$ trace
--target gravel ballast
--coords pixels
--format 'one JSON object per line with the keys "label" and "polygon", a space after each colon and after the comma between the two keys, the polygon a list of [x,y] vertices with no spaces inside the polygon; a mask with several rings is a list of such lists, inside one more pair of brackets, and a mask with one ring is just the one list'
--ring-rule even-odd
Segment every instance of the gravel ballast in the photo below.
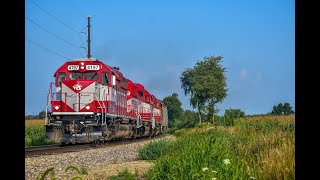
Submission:
{"label": "gravel ballast", "polygon": [[[55,173],[58,179],[64,179],[68,177],[71,177],[77,173],[72,170],[68,173],[64,173],[65,168],[71,165],[73,165],[79,168],[84,167],[88,170],[89,174],[98,170],[106,171],[107,172],[106,168],[110,168],[119,167],[123,164],[130,167],[129,162],[135,163],[138,169],[139,164],[143,165],[143,167],[150,167],[152,163],[142,161],[138,161],[138,155],[137,150],[141,147],[152,139],[148,139],[141,141],[137,142],[133,142],[129,144],[122,144],[115,146],[108,146],[75,152],[70,152],[58,154],[37,156],[38,157],[25,157],[25,180],[31,180],[36,179],[39,173],[43,173],[46,169],[50,167],[54,167]],[[116,171],[112,171],[109,175],[114,175]],[[167,136],[163,138],[173,138],[168,136]]]}

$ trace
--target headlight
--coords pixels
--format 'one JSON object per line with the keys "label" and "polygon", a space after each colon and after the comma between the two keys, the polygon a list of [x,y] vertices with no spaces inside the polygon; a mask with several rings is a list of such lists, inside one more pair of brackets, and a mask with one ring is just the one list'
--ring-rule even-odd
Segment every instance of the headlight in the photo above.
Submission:
{"label": "headlight", "polygon": [[55,110],[59,110],[59,106],[55,106]]}
{"label": "headlight", "polygon": [[90,106],[86,106],[86,109],[89,110],[90,108]]}

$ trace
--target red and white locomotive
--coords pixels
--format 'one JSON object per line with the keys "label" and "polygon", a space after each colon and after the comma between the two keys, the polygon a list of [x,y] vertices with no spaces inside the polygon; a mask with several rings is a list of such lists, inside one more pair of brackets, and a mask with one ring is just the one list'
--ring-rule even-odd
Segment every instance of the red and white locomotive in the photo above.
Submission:
{"label": "red and white locomotive", "polygon": [[80,143],[109,140],[117,138],[133,138],[147,136],[155,136],[162,133],[167,124],[167,109],[162,102],[144,88],[141,84],[132,82],[131,80],[124,77],[117,67],[111,67],[94,58],[87,58],[85,59],[77,59],[65,63],[54,73],[55,82],[50,84],[49,92],[47,101],[46,118],[46,134],[47,138],[66,144],[71,143]]}

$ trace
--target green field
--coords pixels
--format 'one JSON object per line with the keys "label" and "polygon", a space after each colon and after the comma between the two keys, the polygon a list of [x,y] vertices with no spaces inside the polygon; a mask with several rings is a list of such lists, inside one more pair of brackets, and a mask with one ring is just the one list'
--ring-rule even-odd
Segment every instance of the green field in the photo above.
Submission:
{"label": "green field", "polygon": [[46,145],[53,144],[57,143],[50,140],[45,137],[45,121],[43,120],[25,120],[25,145],[26,147],[31,146]]}
{"label": "green field", "polygon": [[[211,180],[218,179],[295,179],[295,124],[294,116],[265,116],[261,117],[243,118],[235,120],[235,125],[230,127],[218,126],[211,126],[204,128],[183,129],[175,132],[178,138],[173,142],[160,141],[145,145],[139,152],[142,159],[155,159],[155,166],[149,170],[147,175],[148,179],[207,179]],[[164,143],[170,143],[165,146]]]}

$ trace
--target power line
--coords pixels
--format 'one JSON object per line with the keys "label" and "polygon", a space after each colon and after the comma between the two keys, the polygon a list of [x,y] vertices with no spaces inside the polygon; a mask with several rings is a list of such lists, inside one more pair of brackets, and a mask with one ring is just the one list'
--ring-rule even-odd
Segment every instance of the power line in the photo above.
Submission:
{"label": "power line", "polygon": [[28,39],[25,39],[28,41],[46,50],[50,52],[60,56],[61,57],[65,58],[65,59],[69,60],[72,58],[68,58],[62,55],[60,55],[60,54],[50,50],[49,49],[42,46]]}
{"label": "power line", "polygon": [[79,51],[81,55],[82,59],[83,57],[83,55],[80,48]]}
{"label": "power line", "polygon": [[60,39],[73,46],[77,48],[81,48],[80,47],[75,45],[60,37],[50,32],[46,29],[40,25],[36,23],[27,17],[24,17],[34,24],[41,28],[45,31],[54,36]]}
{"label": "power line", "polygon": [[83,42],[82,43],[82,39],[80,33],[78,33],[82,44],[81,43],[79,51],[80,52],[82,59],[83,57],[83,55],[81,51]]}
{"label": "power line", "polygon": [[[83,43],[84,45],[82,38],[81,39],[81,34],[79,32],[79,36],[82,44],[80,46],[80,48],[82,48],[86,54],[84,47],[83,49]],[[82,56],[82,53],[81,54]]]}
{"label": "power line", "polygon": [[[81,32],[78,31],[68,25],[60,20],[55,16],[50,13],[46,10],[38,5],[38,4],[31,0],[32,3],[34,4],[40,9],[46,13],[51,16],[64,25],[70,29],[74,31],[79,34],[80,39],[82,44],[81,43],[80,49],[83,44],[83,41],[81,37]],[[81,49],[80,51],[81,57],[83,57],[82,52],[81,54]]]}
{"label": "power line", "polygon": [[38,4],[31,0],[32,2],[33,3],[39,8],[48,14],[53,17],[61,23],[72,30],[78,33],[80,32],[76,30],[63,22],[53,15],[51,14],[47,11],[39,6]]}

